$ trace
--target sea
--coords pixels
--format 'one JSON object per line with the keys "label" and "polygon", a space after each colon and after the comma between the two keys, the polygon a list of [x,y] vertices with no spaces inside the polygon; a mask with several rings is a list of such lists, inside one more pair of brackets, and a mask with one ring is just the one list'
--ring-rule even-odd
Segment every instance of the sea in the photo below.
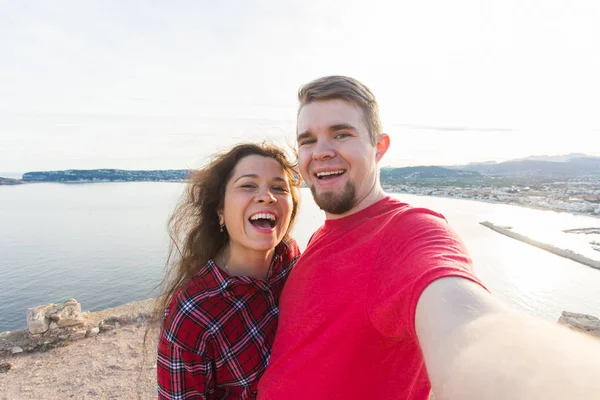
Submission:
{"label": "sea", "polygon": [[[158,285],[163,275],[169,242],[166,223],[184,189],[184,183],[162,182],[136,182],[131,183],[58,184],[44,183],[0,187],[0,332],[25,328],[27,308],[75,298],[85,311],[94,311],[156,296]],[[595,259],[600,259],[600,253],[591,248],[590,241],[600,241],[599,235],[564,233],[565,229],[600,227],[599,218],[468,200],[390,193],[395,197],[414,206],[427,207],[442,213],[465,242],[474,262],[475,271],[490,291],[502,301],[519,310],[555,322],[563,310],[600,316],[600,271],[507,237],[480,225],[483,220],[506,226],[537,240],[575,251]],[[301,209],[293,234],[303,250],[312,233],[324,222],[324,214],[315,204],[308,189],[301,189]]]}

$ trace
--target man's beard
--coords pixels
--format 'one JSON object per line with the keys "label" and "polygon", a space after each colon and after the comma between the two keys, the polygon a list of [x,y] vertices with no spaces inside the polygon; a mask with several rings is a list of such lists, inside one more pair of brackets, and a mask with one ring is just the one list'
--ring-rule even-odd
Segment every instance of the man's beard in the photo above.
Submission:
{"label": "man's beard", "polygon": [[319,194],[316,193],[315,185],[311,185],[310,188],[314,199],[319,208],[329,214],[339,215],[349,212],[356,204],[356,189],[354,183],[347,182],[342,193],[339,194],[335,192],[326,192]]}

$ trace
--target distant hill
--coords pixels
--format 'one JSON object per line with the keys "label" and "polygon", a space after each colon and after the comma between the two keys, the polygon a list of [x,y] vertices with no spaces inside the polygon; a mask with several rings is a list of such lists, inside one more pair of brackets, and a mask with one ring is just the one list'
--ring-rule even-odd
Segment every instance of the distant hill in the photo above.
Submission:
{"label": "distant hill", "polygon": [[123,182],[146,181],[183,181],[189,172],[188,170],[129,170],[107,169],[98,169],[94,170],[74,170],[26,172],[21,179],[25,182],[61,182],[65,183],[88,182]]}
{"label": "distant hill", "polygon": [[[561,162],[569,162],[569,161],[581,158],[589,158],[594,159],[599,157],[590,156],[583,153],[568,153],[570,154],[552,156],[548,155],[533,155],[522,158],[515,159],[504,161],[505,162],[512,162],[529,160],[536,161]],[[450,166],[447,168],[463,169],[469,166],[490,165],[500,164],[502,162],[492,161],[485,161],[481,162],[471,162],[466,165],[458,165]]]}
{"label": "distant hill", "polygon": [[444,178],[475,177],[482,175],[476,171],[469,171],[453,169],[437,166],[418,166],[416,167],[390,168],[381,168],[381,180],[387,180],[408,179],[415,178],[413,179]]}
{"label": "distant hill", "polygon": [[[466,165],[446,166],[418,166],[398,168],[388,167],[381,169],[381,182],[392,184],[418,180],[430,180],[446,181],[453,184],[458,181],[477,181],[491,177],[491,179],[501,178],[568,179],[588,178],[594,181],[600,178],[600,157],[592,157],[578,152],[560,156],[531,156],[499,163],[492,161],[470,163]],[[60,182],[64,183],[91,182],[184,181],[188,174],[189,170],[138,170],[97,169],[89,170],[42,171],[30,172],[23,174],[22,180],[0,177],[0,185],[11,185],[30,182]]]}
{"label": "distant hill", "polygon": [[[495,161],[486,161],[482,162],[471,162],[468,164],[466,165],[490,165],[497,164],[497,162]],[[462,167],[464,166],[459,166],[459,168]]]}
{"label": "distant hill", "polygon": [[24,183],[21,180],[17,179],[8,178],[0,177],[0,185],[16,185]]}
{"label": "distant hill", "polygon": [[585,178],[600,179],[600,157],[593,157],[578,152],[560,156],[532,156],[498,163],[494,161],[478,162],[473,162],[466,165],[442,166],[421,166],[398,168],[382,168],[381,173],[382,182],[393,184],[418,179],[445,180],[449,182],[458,180],[469,181],[479,181],[488,177],[508,179],[517,178],[529,178],[546,180],[551,179],[572,179]]}
{"label": "distant hill", "polygon": [[462,167],[466,170],[479,172],[488,175],[519,176],[571,176],[600,176],[600,157],[580,157],[578,158],[571,158],[564,161],[548,161],[529,158],[498,163],[491,164],[476,164],[472,163]]}
{"label": "distant hill", "polygon": [[583,153],[568,153],[570,154],[553,156],[546,155],[534,156],[530,156],[520,159],[510,160],[513,161],[519,161],[528,160],[538,161],[561,162],[567,162],[575,159],[582,158],[594,158],[596,157],[591,157]]}

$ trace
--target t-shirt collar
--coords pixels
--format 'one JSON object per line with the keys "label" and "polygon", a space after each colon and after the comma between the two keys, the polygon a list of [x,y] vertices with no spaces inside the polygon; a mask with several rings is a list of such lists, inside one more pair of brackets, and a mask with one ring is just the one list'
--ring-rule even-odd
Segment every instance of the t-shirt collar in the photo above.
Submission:
{"label": "t-shirt collar", "polygon": [[372,204],[365,208],[359,211],[344,217],[337,219],[330,219],[326,220],[323,226],[327,229],[332,229],[341,225],[347,226],[349,224],[357,222],[370,217],[373,213],[377,213],[378,209],[384,207],[390,201],[391,197],[387,195],[385,197]]}

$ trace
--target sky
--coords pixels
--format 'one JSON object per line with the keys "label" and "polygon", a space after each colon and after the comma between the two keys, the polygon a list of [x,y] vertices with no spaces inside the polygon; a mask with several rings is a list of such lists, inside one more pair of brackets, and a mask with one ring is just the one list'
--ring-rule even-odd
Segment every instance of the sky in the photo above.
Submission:
{"label": "sky", "polygon": [[392,145],[382,166],[463,164],[472,161],[502,160],[533,155],[579,152],[600,156],[600,29],[600,3],[596,0],[509,0],[335,1],[319,0],[285,1],[276,0],[210,1],[58,1],[0,0],[0,151],[0,172],[95,168],[152,169],[198,167],[210,155],[240,141],[266,139],[281,144],[295,144],[296,91],[300,85],[320,76],[335,74],[354,76],[372,89],[379,102],[385,131],[391,135]]}

